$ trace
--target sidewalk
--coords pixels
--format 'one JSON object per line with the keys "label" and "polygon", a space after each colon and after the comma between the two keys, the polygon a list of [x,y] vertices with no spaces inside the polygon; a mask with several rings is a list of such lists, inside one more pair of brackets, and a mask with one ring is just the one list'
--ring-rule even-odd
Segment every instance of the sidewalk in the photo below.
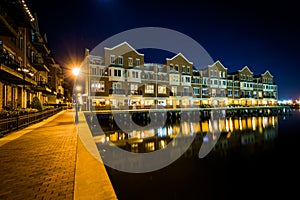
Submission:
{"label": "sidewalk", "polygon": [[0,199],[117,199],[103,164],[90,155],[85,148],[77,134],[78,128],[75,126],[72,112],[69,110],[65,110],[37,124],[35,124],[22,130],[10,134],[5,137],[0,139]]}

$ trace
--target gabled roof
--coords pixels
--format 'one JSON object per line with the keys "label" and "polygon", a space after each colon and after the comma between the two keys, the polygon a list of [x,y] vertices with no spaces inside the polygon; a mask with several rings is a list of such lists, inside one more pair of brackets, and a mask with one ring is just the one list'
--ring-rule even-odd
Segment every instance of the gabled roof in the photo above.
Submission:
{"label": "gabled roof", "polygon": [[183,58],[192,65],[193,65],[193,62],[189,61],[182,53],[178,53],[178,54],[171,58],[166,58],[166,60],[172,60],[179,56],[181,56]]}
{"label": "gabled roof", "polygon": [[138,52],[129,44],[125,41],[126,42],[121,43],[118,45],[111,48],[104,47],[105,50],[114,50],[122,46],[126,45],[127,46],[131,49],[136,53],[139,55],[143,56],[145,55]]}
{"label": "gabled roof", "polygon": [[237,71],[240,72],[241,72],[245,70],[246,68],[253,76],[253,72],[246,66],[240,70]]}
{"label": "gabled roof", "polygon": [[227,70],[226,66],[225,68],[224,66],[218,59],[216,62],[211,65],[208,65],[211,67],[215,65],[220,66],[224,69]]}
{"label": "gabled roof", "polygon": [[271,75],[271,73],[267,70],[266,69],[265,73],[262,74],[262,76],[269,74],[273,79],[273,75]]}

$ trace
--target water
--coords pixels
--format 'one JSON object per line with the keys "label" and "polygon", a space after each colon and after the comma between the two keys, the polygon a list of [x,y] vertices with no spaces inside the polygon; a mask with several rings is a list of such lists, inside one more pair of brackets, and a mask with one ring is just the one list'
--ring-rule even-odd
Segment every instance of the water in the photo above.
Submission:
{"label": "water", "polygon": [[[132,131],[127,134],[117,129],[112,131],[107,138],[117,144],[122,148],[134,152],[151,152],[165,147],[179,131],[187,135],[192,133],[197,135],[192,145],[180,158],[170,165],[157,171],[139,174],[122,172],[106,167],[117,195],[119,199],[238,199],[253,198],[257,199],[281,197],[285,199],[296,198],[299,184],[299,155],[298,144],[300,137],[299,131],[300,125],[300,110],[294,110],[291,116],[252,117],[244,118],[231,118],[224,120],[219,120],[216,125],[214,121],[195,122],[177,123],[162,125],[150,130],[138,131]],[[206,132],[213,128],[218,127],[222,133],[215,147],[205,158],[201,159],[198,156],[199,149],[205,139]],[[143,139],[142,143],[135,142],[136,139]]]}

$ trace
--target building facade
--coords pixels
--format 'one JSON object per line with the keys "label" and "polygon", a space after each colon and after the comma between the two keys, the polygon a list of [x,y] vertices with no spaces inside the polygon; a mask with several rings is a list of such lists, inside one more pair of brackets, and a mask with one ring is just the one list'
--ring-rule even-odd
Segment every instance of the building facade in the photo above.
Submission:
{"label": "building facade", "polygon": [[277,102],[277,87],[269,70],[260,75],[254,75],[252,71],[246,66],[242,69],[236,72],[228,73],[228,69],[219,61],[199,70],[194,67],[192,62],[187,59],[183,54],[179,53],[171,58],[166,58],[165,64],[147,63],[144,62],[144,55],[139,53],[131,46],[126,41],[114,47],[104,48],[104,57],[91,55],[87,49],[85,53],[85,59],[82,66],[83,76],[85,80],[83,84],[85,89],[82,94],[82,101],[86,109],[95,110],[93,109],[146,108],[156,107],[163,108],[194,107],[205,106],[213,106],[224,107],[230,105],[246,105],[250,106],[267,105],[275,105]]}
{"label": "building facade", "polygon": [[62,99],[64,98],[60,95],[56,95],[63,93],[61,86],[62,85],[63,77],[60,66],[56,64],[48,49],[46,37],[43,37],[40,33],[37,20],[31,13],[24,0],[2,0],[0,3],[0,109],[12,109],[29,107],[33,97],[38,97],[42,104],[48,104],[48,102],[57,102],[57,98]]}

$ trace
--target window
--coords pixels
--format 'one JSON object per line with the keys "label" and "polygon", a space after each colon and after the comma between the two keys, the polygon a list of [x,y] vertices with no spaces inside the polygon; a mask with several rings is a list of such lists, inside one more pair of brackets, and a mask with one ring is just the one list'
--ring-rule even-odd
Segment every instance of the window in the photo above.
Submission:
{"label": "window", "polygon": [[131,84],[130,89],[131,89],[130,94],[138,94],[138,85],[136,84]]}
{"label": "window", "polygon": [[154,80],[154,74],[152,72],[150,75],[150,80]]}
{"label": "window", "polygon": [[110,62],[111,64],[115,64],[115,55],[110,55]]}
{"label": "window", "polygon": [[206,96],[207,94],[208,96],[208,89],[207,88],[203,88],[202,91],[202,95]]}
{"label": "window", "polygon": [[194,95],[199,95],[200,93],[200,88],[198,87],[194,87],[193,90]]}
{"label": "window", "polygon": [[234,96],[237,97],[239,96],[239,91],[237,90],[234,91]]}
{"label": "window", "polygon": [[154,85],[152,84],[148,84],[146,85],[145,86],[145,93],[152,94],[154,93]]}
{"label": "window", "polygon": [[216,89],[213,89],[211,90],[212,94],[211,92],[212,96],[212,97],[216,97]]}
{"label": "window", "polygon": [[112,89],[115,90],[120,90],[121,88],[121,84],[119,83],[113,83],[112,85]]}
{"label": "window", "polygon": [[184,94],[182,95],[187,96],[189,95],[189,88],[187,87],[182,88],[185,90],[183,90]]}
{"label": "window", "polygon": [[214,84],[213,82],[214,85],[218,85],[218,80],[214,80]]}
{"label": "window", "polygon": [[186,66],[182,65],[182,73],[186,72],[185,71],[185,67]]}
{"label": "window", "polygon": [[140,66],[140,59],[137,58],[136,61],[136,66]]}
{"label": "window", "polygon": [[179,82],[179,76],[175,75],[172,76],[172,81],[175,82]]}
{"label": "window", "polygon": [[190,66],[187,66],[187,73],[190,73]]}
{"label": "window", "polygon": [[226,87],[226,81],[224,79],[222,82],[224,87],[225,85]]}
{"label": "window", "polygon": [[174,70],[179,71],[179,67],[176,63],[175,68],[176,69]]}
{"label": "window", "polygon": [[185,77],[185,81],[186,83],[190,83],[191,82],[191,78],[189,77]]}
{"label": "window", "polygon": [[123,57],[122,56],[118,56],[118,63],[119,65],[123,65]]}
{"label": "window", "polygon": [[232,90],[228,90],[228,96],[232,96]]}
{"label": "window", "polygon": [[105,90],[105,85],[104,81],[99,81],[91,80],[91,91],[94,92],[104,92]]}
{"label": "window", "polygon": [[114,69],[114,76],[122,77],[121,76],[121,70],[119,69]]}
{"label": "window", "polygon": [[222,78],[222,73],[223,72],[219,71],[219,77]]}
{"label": "window", "polygon": [[173,66],[173,64],[170,64],[170,69],[174,69]]}
{"label": "window", "polygon": [[158,89],[158,93],[161,94],[166,94],[166,86],[160,86],[159,84]]}
{"label": "window", "polygon": [[129,57],[128,60],[128,66],[133,66],[133,58]]}
{"label": "window", "polygon": [[99,68],[99,75],[102,75],[100,76],[105,75],[105,69],[103,68]]}
{"label": "window", "polygon": [[91,70],[91,74],[93,75],[97,75],[97,71],[96,67],[92,67]]}
{"label": "window", "polygon": [[176,86],[172,86],[171,90],[173,94],[173,96],[176,96],[177,94],[177,87]]}
{"label": "window", "polygon": [[136,71],[132,71],[132,78],[138,78],[139,76],[138,77],[139,73]]}
{"label": "window", "polygon": [[23,49],[22,48],[23,37],[19,37],[19,49]]}
{"label": "window", "polygon": [[226,75],[224,71],[223,73],[223,77],[224,79]]}

